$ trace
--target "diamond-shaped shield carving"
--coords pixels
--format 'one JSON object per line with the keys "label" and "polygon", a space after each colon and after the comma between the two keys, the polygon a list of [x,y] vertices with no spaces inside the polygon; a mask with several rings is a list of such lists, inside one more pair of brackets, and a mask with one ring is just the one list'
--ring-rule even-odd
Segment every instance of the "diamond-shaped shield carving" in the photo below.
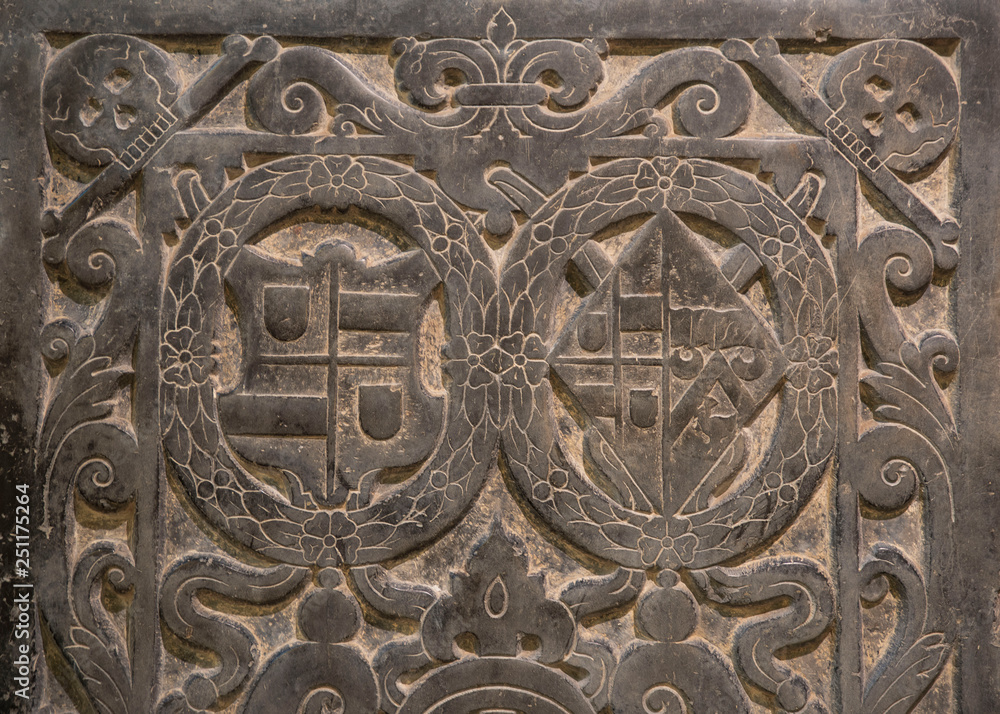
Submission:
{"label": "diamond-shaped shield carving", "polygon": [[[614,482],[618,493],[641,508],[673,514],[700,493],[709,493],[735,473],[719,462],[726,453],[743,449],[733,445],[754,414],[766,404],[788,365],[771,328],[723,274],[700,238],[671,213],[649,222],[578,310],[578,316],[566,324],[548,360],[589,419],[585,439],[590,457]],[[606,456],[609,446],[621,464],[613,467]]]}

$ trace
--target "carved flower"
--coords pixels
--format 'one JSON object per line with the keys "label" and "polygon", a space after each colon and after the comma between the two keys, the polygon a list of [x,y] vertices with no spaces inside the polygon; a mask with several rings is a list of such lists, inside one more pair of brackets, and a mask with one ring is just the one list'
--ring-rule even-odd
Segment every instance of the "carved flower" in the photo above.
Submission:
{"label": "carved flower", "polygon": [[502,353],[493,336],[472,332],[466,336],[455,336],[444,351],[450,360],[446,368],[455,380],[461,384],[466,384],[474,388],[490,384],[501,369]]}
{"label": "carved flower", "polygon": [[664,565],[664,563],[690,563],[694,556],[698,538],[691,533],[679,533],[675,536],[669,535],[666,521],[659,519],[654,519],[643,525],[642,530],[643,534],[638,541],[642,562],[647,565]]}
{"label": "carved flower", "polygon": [[345,208],[360,196],[359,192],[367,183],[363,166],[348,157],[336,156],[329,156],[312,164],[307,182],[315,199],[322,205],[327,204],[335,205],[339,208]]}
{"label": "carved flower", "polygon": [[446,368],[458,382],[475,388],[489,384],[499,376],[503,383],[515,387],[540,384],[548,372],[548,365],[544,358],[545,352],[541,338],[533,333],[526,337],[522,332],[517,332],[498,341],[492,336],[474,332],[466,336],[455,336],[444,352],[450,360]]}
{"label": "carved flower", "polygon": [[835,376],[839,370],[838,351],[834,349],[832,340],[828,337],[811,335],[807,337],[797,336],[786,346],[785,355],[792,363],[788,370],[788,376],[792,384],[798,389],[806,389],[811,393],[816,393],[833,386]]}
{"label": "carved flower", "polygon": [[548,364],[545,360],[545,350],[540,336],[534,333],[526,336],[520,331],[501,339],[500,346],[502,350],[501,361],[501,378],[504,384],[518,388],[522,388],[529,384],[536,386],[542,382],[549,370]]}
{"label": "carved flower", "polygon": [[665,519],[651,519],[642,526],[643,535],[639,538],[638,543],[643,563],[650,566],[657,563],[664,549],[672,546],[672,540],[667,537]]}
{"label": "carved flower", "polygon": [[208,379],[213,366],[213,361],[205,346],[196,342],[196,333],[189,327],[185,326],[166,333],[161,349],[161,363],[165,380],[181,387],[204,384]]}
{"label": "carved flower", "polygon": [[322,566],[335,566],[346,560],[350,563],[362,543],[356,534],[356,526],[343,513],[320,511],[304,524],[303,529],[306,533],[300,537],[303,553],[307,561]]}
{"label": "carved flower", "polygon": [[677,157],[657,157],[641,163],[634,179],[634,186],[639,191],[654,188],[660,189],[656,192],[653,202],[656,208],[666,208],[666,194],[677,185],[689,187],[693,180],[690,167],[686,162],[681,162]]}

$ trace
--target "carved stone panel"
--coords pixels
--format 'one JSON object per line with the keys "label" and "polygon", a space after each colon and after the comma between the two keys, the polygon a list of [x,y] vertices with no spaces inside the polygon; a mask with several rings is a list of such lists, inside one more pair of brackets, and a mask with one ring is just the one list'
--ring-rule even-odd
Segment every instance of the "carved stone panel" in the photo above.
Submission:
{"label": "carved stone panel", "polygon": [[1000,430],[993,413],[1000,330],[994,259],[998,177],[992,170],[997,12],[972,4],[897,2],[636,4],[484,3],[136,3],[108,0],[63,7],[13,6],[0,60],[2,265],[4,530],[5,711],[461,714],[720,712],[986,712],[1000,710],[995,468]]}

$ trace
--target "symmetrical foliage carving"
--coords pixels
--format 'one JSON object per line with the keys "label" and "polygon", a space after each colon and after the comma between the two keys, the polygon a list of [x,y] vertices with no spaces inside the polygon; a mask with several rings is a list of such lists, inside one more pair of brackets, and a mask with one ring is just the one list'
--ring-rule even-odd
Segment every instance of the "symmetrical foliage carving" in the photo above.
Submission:
{"label": "symmetrical foliage carving", "polygon": [[[940,170],[957,135],[960,97],[949,59],[918,41],[883,40],[850,45],[831,57],[814,87],[772,38],[671,49],[636,63],[623,81],[605,39],[520,39],[514,19],[501,10],[480,38],[399,39],[392,44],[394,92],[376,82],[345,54],[307,44],[230,36],[212,66],[188,80],[173,54],[149,40],[122,35],[86,35],[53,52],[41,93],[54,166],[98,173],[69,203],[45,214],[44,265],[59,297],[42,335],[49,383],[36,446],[46,502],[39,605],[78,707],[99,711],[575,712],[908,711],[927,693],[948,663],[957,633],[944,610],[955,511],[951,485],[961,448],[948,392],[960,351],[946,324],[906,310],[929,293],[946,290],[957,260],[957,223],[929,201],[919,180]],[[451,581],[392,572],[439,549],[481,507],[492,478],[507,491],[485,538],[451,547]],[[180,516],[206,539],[172,553],[164,505],[176,497]],[[137,683],[165,657],[196,661],[164,692]],[[547,539],[564,551],[572,577],[546,577],[528,554]],[[801,659],[831,640],[841,681],[818,683]],[[809,554],[796,553],[788,535],[825,498],[835,515],[812,529]],[[872,663],[863,656],[870,615],[894,610],[892,631]],[[239,103],[240,126],[215,129],[204,117],[224,102]],[[282,230],[315,225],[322,238],[280,248]],[[284,618],[287,638],[261,637],[267,618]],[[133,616],[155,623],[159,635],[140,642]],[[789,116],[760,120],[758,94]],[[920,544],[897,537],[904,523],[920,532]]]}

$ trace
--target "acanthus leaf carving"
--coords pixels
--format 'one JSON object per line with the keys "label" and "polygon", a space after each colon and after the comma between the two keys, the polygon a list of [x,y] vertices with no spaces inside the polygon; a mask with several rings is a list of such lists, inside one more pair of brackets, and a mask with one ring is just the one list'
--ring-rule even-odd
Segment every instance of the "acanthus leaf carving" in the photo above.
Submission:
{"label": "acanthus leaf carving", "polygon": [[[67,318],[54,319],[41,330],[42,353],[52,372],[51,389],[45,404],[36,447],[36,466],[42,488],[44,512],[34,556],[42,569],[44,586],[38,589],[38,605],[53,639],[74,664],[74,671],[92,705],[110,712],[127,712],[134,704],[129,648],[100,603],[100,587],[105,579],[123,594],[133,585],[135,568],[130,548],[114,540],[91,542],[76,559],[66,547],[75,527],[71,517],[76,493],[91,507],[107,514],[119,514],[136,495],[138,450],[134,425],[116,410],[116,404],[133,382],[133,369],[127,358],[135,340],[138,306],[127,297],[140,279],[134,270],[142,254],[130,227],[120,221],[97,219],[63,240],[51,240],[45,247],[45,255],[62,280],[84,291],[84,304],[97,297],[90,326]],[[69,601],[66,596],[67,583],[72,583]]]}
{"label": "acanthus leaf carving", "polygon": [[868,558],[863,562],[861,571],[862,597],[871,602],[882,600],[893,589],[900,602],[901,612],[888,648],[867,678],[864,696],[864,711],[873,714],[904,711],[921,698],[934,681],[947,660],[951,647],[945,632],[933,631],[935,621],[942,622],[944,618],[928,618],[927,592],[922,574],[900,549],[884,543],[878,543],[872,547]]}
{"label": "acanthus leaf carving", "polygon": [[125,714],[133,709],[130,657],[123,633],[118,630],[100,601],[102,586],[106,580],[120,594],[126,594],[134,583],[136,572],[131,555],[123,545],[109,541],[93,543],[81,555],[74,572],[72,582],[72,604],[75,617],[69,629],[70,643],[63,650],[79,671],[83,685],[96,709],[107,714]]}
{"label": "acanthus leaf carving", "polygon": [[452,595],[440,599],[427,613],[422,623],[421,634],[425,650],[437,660],[448,662],[457,659],[454,640],[467,631],[476,636],[476,655],[484,657],[492,656],[511,657],[517,656],[522,636],[532,636],[540,639],[540,646],[533,654],[533,659],[548,664],[564,659],[571,649],[573,638],[573,619],[565,605],[545,599],[544,582],[541,576],[529,576],[523,555],[517,553],[499,525],[494,525],[486,539],[474,552],[467,566],[467,573],[455,573],[451,585]]}

